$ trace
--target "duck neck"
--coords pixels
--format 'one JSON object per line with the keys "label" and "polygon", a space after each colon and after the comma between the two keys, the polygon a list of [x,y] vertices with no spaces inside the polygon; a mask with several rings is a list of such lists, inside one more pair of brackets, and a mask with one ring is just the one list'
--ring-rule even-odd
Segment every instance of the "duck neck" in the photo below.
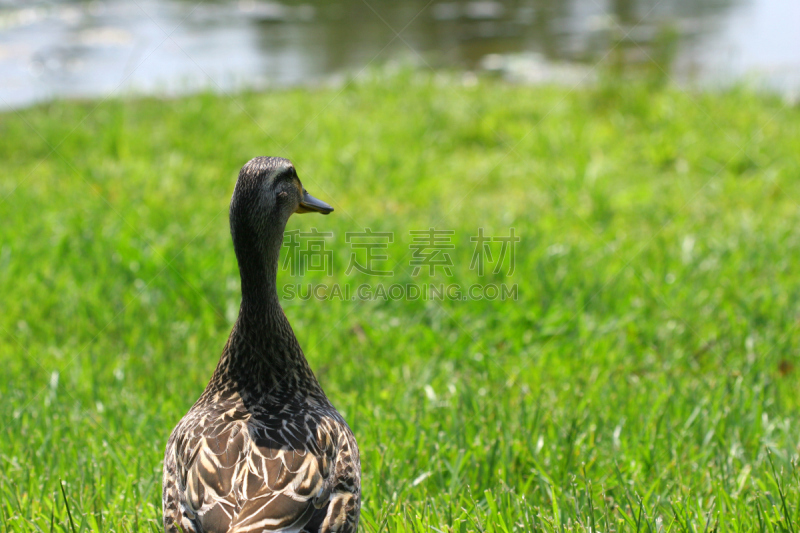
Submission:
{"label": "duck neck", "polygon": [[240,272],[242,299],[241,311],[249,315],[260,315],[281,310],[277,292],[277,274],[280,250],[282,243],[282,230],[279,236],[273,237],[266,246],[260,245],[252,236],[244,236],[235,243],[236,253]]}
{"label": "duck neck", "polygon": [[229,387],[232,382],[240,394],[243,390],[252,391],[253,387],[263,395],[268,393],[300,387],[312,387],[317,383],[288,321],[280,305],[277,290],[277,273],[284,225],[281,225],[270,239],[259,240],[251,233],[233,236],[241,277],[242,299],[239,313],[209,388],[214,384]]}

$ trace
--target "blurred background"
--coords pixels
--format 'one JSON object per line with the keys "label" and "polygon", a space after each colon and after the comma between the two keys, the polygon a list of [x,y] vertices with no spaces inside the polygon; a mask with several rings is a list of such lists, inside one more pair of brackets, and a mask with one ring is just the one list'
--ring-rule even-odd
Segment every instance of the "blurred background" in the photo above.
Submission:
{"label": "blurred background", "polygon": [[592,82],[592,72],[586,68],[601,61],[629,71],[647,70],[681,83],[724,84],[746,80],[796,98],[800,84],[800,5],[796,0],[655,0],[403,1],[363,0],[280,2],[249,0],[232,1],[152,0],[124,1],[55,1],[1,0],[0,11],[0,107],[21,107],[47,98],[103,96],[120,93],[178,94],[205,89],[220,91],[325,82],[392,59],[427,67],[496,72],[500,76],[518,82],[558,82],[572,85]]}

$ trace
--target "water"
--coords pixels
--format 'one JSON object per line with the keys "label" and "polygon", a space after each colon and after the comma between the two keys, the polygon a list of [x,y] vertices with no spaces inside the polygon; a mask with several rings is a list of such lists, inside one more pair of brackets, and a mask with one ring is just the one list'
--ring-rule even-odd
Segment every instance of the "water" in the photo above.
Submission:
{"label": "water", "polygon": [[571,84],[591,79],[589,67],[601,60],[618,63],[630,70],[649,68],[679,82],[723,83],[746,78],[795,96],[800,88],[800,5],[797,0],[630,0],[432,1],[344,0],[337,3],[310,1],[305,2],[152,0],[63,1],[59,2],[0,0],[0,107],[17,107],[56,97],[87,97],[142,92],[168,95],[208,88],[225,93],[238,88],[317,83],[343,72],[357,74],[365,68],[399,58],[426,68],[488,69],[520,82],[560,81]]}

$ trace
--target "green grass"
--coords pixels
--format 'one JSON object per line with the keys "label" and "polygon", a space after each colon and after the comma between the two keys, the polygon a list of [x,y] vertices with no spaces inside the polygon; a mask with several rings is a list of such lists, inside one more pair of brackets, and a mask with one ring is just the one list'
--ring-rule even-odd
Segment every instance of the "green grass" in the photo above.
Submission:
{"label": "green grass", "polygon": [[[740,89],[710,95],[629,83],[579,89],[514,87],[484,79],[469,88],[448,77],[404,72],[394,75],[375,74],[345,87],[220,96],[51,103],[0,115],[0,306],[0,531],[159,531],[162,450],[171,429],[202,391],[216,363],[239,304],[238,274],[228,231],[227,208],[238,168],[255,154],[291,157],[307,190],[337,207],[333,216],[293,216],[288,229],[332,231],[333,276],[314,271],[299,279],[282,271],[278,283],[517,283],[519,301],[286,301],[284,308],[324,388],[354,429],[363,455],[363,531],[800,531],[800,474],[798,470],[800,334],[800,108]],[[345,273],[351,250],[343,234],[365,228],[396,233],[385,267],[396,267],[389,281]],[[410,276],[409,230],[453,229],[452,276]],[[482,226],[488,235],[519,234],[514,274],[470,271],[471,237]]]}

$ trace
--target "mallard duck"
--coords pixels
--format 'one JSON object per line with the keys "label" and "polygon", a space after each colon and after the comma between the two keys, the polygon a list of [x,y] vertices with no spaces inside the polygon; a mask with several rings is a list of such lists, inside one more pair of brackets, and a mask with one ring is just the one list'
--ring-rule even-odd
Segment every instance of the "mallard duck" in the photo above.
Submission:
{"label": "mallard duck", "polygon": [[241,278],[242,299],[239,313],[212,378],[199,399],[175,427],[167,443],[164,464],[163,489],[164,526],[167,532],[219,533],[248,532],[356,532],[360,509],[360,460],[354,434],[326,396],[313,373],[281,307],[276,288],[276,279],[285,226],[292,213],[330,213],[334,208],[306,193],[290,160],[274,157],[258,157],[248,162],[240,171],[230,205],[230,227]]}

